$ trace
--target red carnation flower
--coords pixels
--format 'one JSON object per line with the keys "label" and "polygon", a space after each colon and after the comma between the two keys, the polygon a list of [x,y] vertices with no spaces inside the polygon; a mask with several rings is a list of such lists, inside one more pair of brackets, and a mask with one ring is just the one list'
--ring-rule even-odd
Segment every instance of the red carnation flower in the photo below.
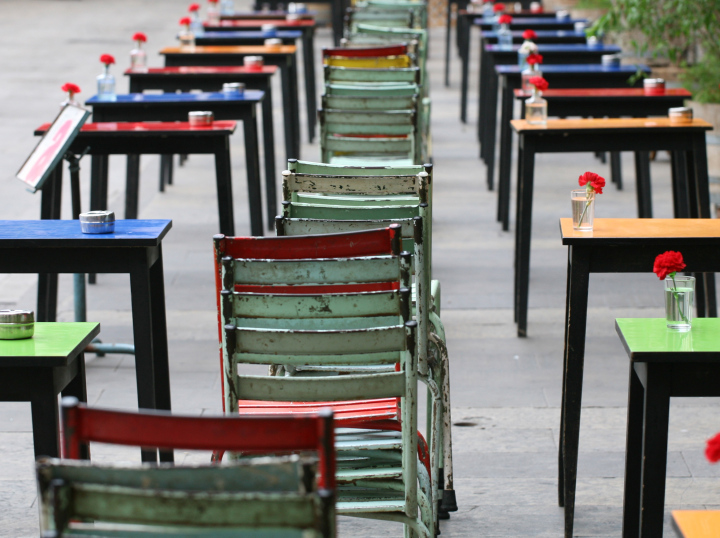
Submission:
{"label": "red carnation flower", "polygon": [[219,3],[218,2],[218,0],[208,0],[208,3],[215,4]]}
{"label": "red carnation flower", "polygon": [[528,78],[528,83],[534,86],[537,90],[542,91],[546,90],[549,86],[548,82],[542,77],[536,76]]}
{"label": "red carnation flower", "polygon": [[543,59],[542,55],[535,53],[533,53],[527,56],[526,62],[530,65],[535,65],[543,63]]}
{"label": "red carnation flower", "polygon": [[188,27],[191,23],[191,19],[188,17],[184,17],[179,20],[179,24]]}
{"label": "red carnation flower", "polygon": [[483,3],[488,3],[493,2],[493,0],[483,0]]}
{"label": "red carnation flower", "polygon": [[104,64],[105,64],[106,67],[112,64],[115,64],[115,60],[113,56],[109,54],[102,54],[100,57],[100,62]]}
{"label": "red carnation flower", "polygon": [[505,10],[505,4],[503,3],[495,3],[493,7],[493,11],[497,13]]}
{"label": "red carnation flower", "polygon": [[61,88],[62,91],[70,94],[70,99],[75,94],[80,93],[81,91],[80,87],[73,83],[67,82]]}
{"label": "red carnation flower", "polygon": [[602,190],[606,183],[605,179],[597,174],[592,172],[586,172],[580,176],[578,182],[580,186],[585,186],[587,183],[593,191],[598,194],[602,194]]}
{"label": "red carnation flower", "polygon": [[134,41],[141,42],[146,42],[147,38],[145,34],[141,32],[136,32],[132,37],[133,42]]}
{"label": "red carnation flower", "polygon": [[511,16],[507,14],[504,14],[498,18],[498,23],[501,24],[509,24],[513,21]]}
{"label": "red carnation flower", "polygon": [[523,39],[528,40],[536,39],[537,35],[535,31],[531,29],[528,29],[524,31],[522,35]]}
{"label": "red carnation flower", "polygon": [[200,5],[196,3],[194,3],[190,5],[188,9],[189,12],[195,12],[199,11],[200,7]]}
{"label": "red carnation flower", "polygon": [[[653,270],[657,275],[660,280],[664,280],[668,276],[674,277],[675,273],[684,269],[686,265],[680,252],[668,251],[657,256],[654,263]],[[718,440],[718,446],[720,446],[720,440]]]}
{"label": "red carnation flower", "polygon": [[715,463],[720,461],[720,433],[708,440],[705,452],[706,457],[710,463]]}

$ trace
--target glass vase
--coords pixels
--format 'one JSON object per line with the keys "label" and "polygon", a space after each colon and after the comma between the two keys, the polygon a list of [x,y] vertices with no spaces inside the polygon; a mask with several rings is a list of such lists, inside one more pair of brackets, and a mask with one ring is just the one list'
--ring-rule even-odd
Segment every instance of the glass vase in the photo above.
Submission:
{"label": "glass vase", "polygon": [[208,24],[216,26],[219,25],[221,12],[216,1],[212,3],[209,3],[207,7],[206,16]]}
{"label": "glass vase", "polygon": [[547,101],[541,97],[541,92],[533,87],[531,97],[525,101],[525,118],[529,124],[538,125],[547,125]]}
{"label": "glass vase", "polygon": [[543,77],[542,73],[537,66],[537,64],[529,65],[526,69],[521,72],[521,87],[523,91],[532,91],[533,87],[529,82],[529,79],[533,77]]}
{"label": "glass vase", "polygon": [[501,24],[499,29],[497,33],[498,39],[498,45],[501,50],[512,50],[513,40],[512,33],[510,29],[508,24]]}
{"label": "glass vase", "polygon": [[194,50],[195,46],[195,36],[191,30],[187,29],[182,29],[178,35],[179,42],[181,50],[188,51]]}
{"label": "glass vase", "polygon": [[60,103],[60,107],[61,109],[65,107],[66,106],[71,105],[80,107],[81,106],[79,102],[75,100],[74,96],[71,98],[69,97]]}
{"label": "glass vase", "polygon": [[195,11],[191,12],[191,16],[190,31],[192,31],[195,36],[200,36],[204,34],[204,27],[202,22],[200,18],[200,14],[199,9]]}
{"label": "glass vase", "polygon": [[220,15],[234,15],[234,0],[220,0]]}
{"label": "glass vase", "polygon": [[538,48],[536,44],[529,40],[525,40],[518,50],[518,64],[521,72],[530,66],[527,63],[527,58],[530,54],[538,52]]}
{"label": "glass vase", "polygon": [[105,71],[97,77],[97,96],[100,101],[115,101],[117,98],[115,91],[115,77],[109,73],[109,66],[105,66]]}
{"label": "glass vase", "polygon": [[669,329],[680,331],[689,331],[691,327],[693,311],[693,305],[695,285],[695,277],[676,275],[673,277],[667,276],[664,281],[665,285],[665,302],[666,324]]}
{"label": "glass vase", "polygon": [[573,229],[576,231],[593,231],[595,192],[588,193],[587,189],[576,189],[571,191],[571,201],[572,209]]}
{"label": "glass vase", "polygon": [[147,69],[147,56],[144,50],[139,46],[136,48],[132,49],[130,53],[131,67],[132,71],[143,71]]}

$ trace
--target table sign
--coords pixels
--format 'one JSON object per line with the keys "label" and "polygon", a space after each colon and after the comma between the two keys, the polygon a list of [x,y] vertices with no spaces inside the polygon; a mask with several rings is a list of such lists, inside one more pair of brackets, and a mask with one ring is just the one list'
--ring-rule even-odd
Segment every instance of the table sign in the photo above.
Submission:
{"label": "table sign", "polygon": [[90,111],[76,105],[66,105],[61,111],[16,175],[22,181],[28,185],[33,193],[39,190],[63,157],[77,135],[80,129],[90,115]]}

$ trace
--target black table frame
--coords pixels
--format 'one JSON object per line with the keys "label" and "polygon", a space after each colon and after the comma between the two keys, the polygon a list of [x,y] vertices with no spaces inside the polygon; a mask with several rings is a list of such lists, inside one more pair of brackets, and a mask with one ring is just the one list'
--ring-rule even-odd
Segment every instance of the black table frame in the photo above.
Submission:
{"label": "black table frame", "polygon": [[[138,405],[141,409],[171,410],[167,331],[162,253],[161,241],[173,224],[168,221],[162,236],[155,240],[141,239],[134,242],[128,239],[114,243],[107,241],[100,244],[90,241],[41,239],[19,245],[0,242],[0,273],[39,273],[37,321],[56,321],[58,273],[129,273],[130,280]],[[41,219],[60,219],[62,169],[57,167],[43,186],[41,204]],[[142,450],[143,461],[157,461],[158,450]],[[160,460],[173,462],[172,451],[160,451]]]}
{"label": "black table frame", "polygon": [[[141,154],[166,154],[171,153],[194,154],[214,154],[215,163],[219,224],[220,233],[230,236],[235,235],[229,136],[235,130],[204,130],[198,129],[172,130],[159,131],[80,131],[68,150],[75,154],[80,154],[89,148],[87,153],[96,157],[106,157],[114,154],[129,155],[126,188],[125,219],[138,219],[139,162]],[[253,236],[258,229],[262,232],[261,194],[259,182],[248,181],[249,211]],[[91,192],[95,195],[90,209],[107,209],[107,178],[94,175],[91,179]],[[56,166],[63,166],[62,161]]]}
{"label": "black table frame", "polygon": [[[592,244],[571,238],[563,239],[563,244],[569,247],[568,253],[563,384],[558,462],[558,504],[565,507],[565,536],[572,537],[575,501],[584,362],[589,281],[590,273],[651,273],[656,255],[669,249],[683,252],[687,271],[697,273],[696,304],[698,317],[717,317],[716,291],[713,271],[720,270],[717,254],[718,238],[691,239],[685,238],[655,238],[644,240],[630,239],[594,240]],[[691,216],[705,218],[709,217],[709,204],[700,203]],[[702,189],[696,189],[698,196]]]}
{"label": "black table frame", "polygon": [[[300,158],[300,131],[297,68],[295,53],[263,53],[258,55],[263,57],[266,64],[280,67],[282,78],[282,84],[283,110],[289,113],[284,114],[286,135],[290,133],[294,155],[292,158]],[[165,67],[196,66],[243,66],[243,57],[257,55],[253,53],[207,53],[179,52],[165,55]]]}
{"label": "black table frame", "polygon": [[[633,117],[666,116],[668,108],[682,106],[687,97],[671,95],[651,96],[605,96],[599,95],[574,97],[556,96],[544,96],[548,104],[548,116],[554,117],[580,116],[597,118],[608,117]],[[501,124],[499,176],[498,183],[497,220],[501,222],[503,231],[509,231],[510,196],[511,186],[511,162],[513,135],[509,120]],[[621,159],[619,152],[612,152],[610,160],[611,176],[618,189],[622,189]],[[651,199],[649,197],[638,200],[639,217],[647,217],[647,211],[652,214]],[[524,97],[513,95],[521,104],[521,118],[525,117]],[[648,158],[649,154],[645,153],[635,158]],[[649,164],[644,164],[643,169],[649,171]]]}
{"label": "black table frame", "polygon": [[[61,456],[60,447],[60,433],[58,395],[75,397],[81,402],[87,402],[84,350],[101,331],[98,323],[95,328],[81,341],[63,364],[51,364],[30,366],[22,363],[0,367],[0,401],[13,402],[31,402],[34,453],[35,457],[45,456],[57,458]],[[81,455],[82,459],[88,459],[89,453],[87,447],[81,447]]]}

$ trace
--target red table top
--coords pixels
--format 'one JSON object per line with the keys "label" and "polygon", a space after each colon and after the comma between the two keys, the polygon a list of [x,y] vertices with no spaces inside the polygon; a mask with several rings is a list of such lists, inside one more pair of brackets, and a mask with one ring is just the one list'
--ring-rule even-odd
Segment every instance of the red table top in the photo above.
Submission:
{"label": "red table top", "polygon": [[[101,122],[84,124],[81,129],[81,132],[153,132],[172,131],[176,132],[181,131],[229,131],[233,132],[236,128],[237,121],[221,120],[223,121],[214,121],[211,125],[205,126],[192,126],[187,122]],[[47,131],[51,124],[46,122],[34,131],[40,133]]]}
{"label": "red table top", "polygon": [[273,65],[264,65],[261,69],[242,66],[220,66],[214,67],[192,66],[165,67],[157,68],[150,68],[136,71],[132,69],[127,69],[124,74],[141,74],[145,73],[150,74],[220,74],[247,74],[251,75],[260,73],[265,74],[274,74],[279,68]]}
{"label": "red table top", "polygon": [[311,27],[315,26],[315,21],[312,19],[302,19],[293,21],[289,21],[281,19],[248,19],[246,20],[221,20],[219,24],[212,24],[204,23],[204,27],[209,30],[219,27],[229,27],[244,28],[261,26],[266,24],[273,25],[278,28],[307,27]]}
{"label": "red table top", "polygon": [[[660,97],[664,96],[683,97],[691,98],[691,93],[683,88],[671,89],[666,89],[663,94],[645,94],[643,88],[583,88],[581,89],[549,89],[542,92],[542,96],[553,97],[651,97]],[[532,93],[517,89],[513,91],[516,97],[529,97]]]}

